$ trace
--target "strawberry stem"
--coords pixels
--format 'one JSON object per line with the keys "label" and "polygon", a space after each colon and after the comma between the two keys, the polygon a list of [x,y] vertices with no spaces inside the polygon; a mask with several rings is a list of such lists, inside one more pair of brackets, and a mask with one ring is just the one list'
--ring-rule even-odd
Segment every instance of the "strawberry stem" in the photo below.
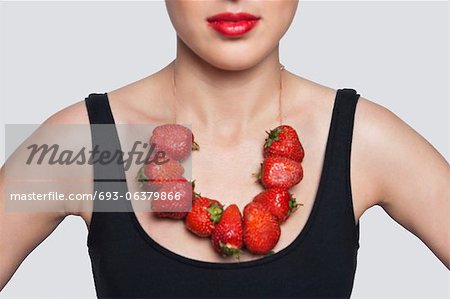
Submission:
{"label": "strawberry stem", "polygon": [[196,189],[195,188],[195,179],[191,181],[192,190]]}
{"label": "strawberry stem", "polygon": [[191,150],[194,151],[199,151],[200,149],[200,148],[199,144],[194,141],[192,141],[192,146]]}

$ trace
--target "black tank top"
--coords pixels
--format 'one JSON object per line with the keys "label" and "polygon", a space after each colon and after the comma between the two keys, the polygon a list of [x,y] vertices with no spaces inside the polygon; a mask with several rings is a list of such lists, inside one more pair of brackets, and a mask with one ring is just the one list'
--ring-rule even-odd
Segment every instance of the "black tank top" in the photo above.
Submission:
{"label": "black tank top", "polygon": [[[350,181],[350,157],[355,109],[359,96],[354,89],[337,89],[329,130],[320,182],[310,215],[303,229],[292,243],[275,254],[251,261],[227,263],[215,263],[196,260],[181,256],[156,243],[142,228],[133,212],[100,212],[99,206],[105,202],[94,200],[94,209],[87,240],[88,251],[90,257],[97,296],[103,298],[157,298],[162,297],[183,298],[310,298],[314,297],[339,298],[349,298],[352,290],[357,261],[357,254],[359,246],[359,223],[355,224]],[[106,93],[102,94],[92,93],[85,100],[86,106],[91,124],[115,124]],[[99,178],[101,172],[114,173],[123,180],[119,183],[120,192],[127,192],[124,167],[94,164],[94,191],[108,191]],[[116,127],[108,134],[100,133],[91,126],[93,145],[104,144],[112,148],[121,149]],[[129,201],[122,199],[119,204],[132,205]]]}

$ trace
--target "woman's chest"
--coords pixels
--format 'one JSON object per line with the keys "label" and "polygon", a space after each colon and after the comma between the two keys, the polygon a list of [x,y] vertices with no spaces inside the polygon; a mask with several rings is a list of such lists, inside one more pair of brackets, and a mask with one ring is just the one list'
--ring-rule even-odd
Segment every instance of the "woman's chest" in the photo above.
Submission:
{"label": "woman's chest", "polygon": [[[261,170],[262,154],[264,141],[267,134],[263,131],[261,135],[245,138],[238,138],[236,143],[220,140],[213,140],[209,138],[202,138],[201,134],[196,140],[200,146],[200,151],[192,152],[190,160],[183,163],[185,170],[185,177],[190,180],[195,180],[195,192],[209,198],[214,199],[226,206],[236,204],[242,212],[246,204],[250,202],[256,195],[264,190],[256,175]],[[305,157],[301,164],[304,172],[302,181],[289,190],[292,195],[301,206],[293,213],[285,223],[281,224],[281,236],[273,251],[277,252],[289,246],[299,236],[307,222],[315,201],[319,185],[323,167],[324,144],[316,142],[305,144]],[[185,257],[199,260],[215,262],[236,261],[232,259],[224,259],[213,250],[210,238],[199,238],[187,230],[183,221],[170,219],[163,219],[156,217],[151,213],[135,213],[140,225],[148,235],[160,245],[169,250]],[[240,260],[245,261],[260,258],[247,253],[242,255]],[[135,176],[133,172],[128,172],[127,177],[130,186]]]}

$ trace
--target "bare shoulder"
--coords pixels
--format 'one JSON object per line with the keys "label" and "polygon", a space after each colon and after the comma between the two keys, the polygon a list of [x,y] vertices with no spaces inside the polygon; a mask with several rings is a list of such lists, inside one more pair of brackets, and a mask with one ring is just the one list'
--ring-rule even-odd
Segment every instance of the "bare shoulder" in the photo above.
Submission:
{"label": "bare shoulder", "polygon": [[360,214],[364,213],[367,209],[379,203],[382,197],[381,180],[384,171],[380,169],[381,165],[379,159],[383,159],[380,155],[386,154],[382,144],[389,142],[387,136],[389,132],[389,127],[402,125],[400,120],[393,112],[381,105],[360,95],[357,104],[354,117],[354,124],[352,142],[351,161],[352,189],[355,194],[359,194],[359,201],[355,203],[356,209],[360,210]]}
{"label": "bare shoulder", "polygon": [[[81,99],[50,115],[43,123],[38,130],[49,133],[52,132],[52,136],[48,140],[54,144],[58,144],[59,148],[63,148],[77,154],[84,145],[90,146],[90,131],[89,127],[81,127],[77,126],[65,127],[58,127],[58,125],[89,125],[89,119],[84,99]],[[67,215],[81,216],[85,221],[90,218],[90,214],[91,204],[86,201],[79,205],[78,202],[66,202],[64,209]],[[68,165],[67,168],[74,172],[73,177],[84,177],[88,178],[90,174],[87,170],[77,169]],[[90,189],[91,183],[78,184],[79,193],[89,193]],[[65,187],[65,184],[57,185],[53,188],[67,194],[75,191]],[[86,176],[82,175],[86,172]]]}
{"label": "bare shoulder", "polygon": [[84,98],[83,100],[79,100],[68,106],[54,113],[47,118],[44,122],[44,124],[88,124],[89,120],[86,108]]}
{"label": "bare shoulder", "polygon": [[435,147],[430,143],[412,127],[391,110],[364,97],[360,97],[355,114],[354,142],[353,146],[357,155],[358,163],[365,168],[365,175],[369,176],[373,183],[372,189],[374,196],[371,200],[371,204],[385,205],[402,192],[402,184],[408,184],[421,178],[420,173],[442,171],[442,173],[448,172],[448,163]]}
{"label": "bare shoulder", "polygon": [[[391,110],[371,99],[360,95],[355,110],[351,154],[351,184],[355,214],[358,219],[366,210],[375,205],[386,207],[391,203],[393,198],[398,198],[402,196],[403,184],[408,185],[418,180],[420,176],[417,170],[437,173],[441,173],[441,177],[445,177],[444,173],[448,172],[448,163],[436,149],[412,127]],[[336,90],[332,88],[307,80],[302,79],[303,88],[310,99],[306,101],[307,105],[316,107],[310,113],[316,120],[317,126],[321,126],[321,130],[316,130],[321,136],[328,128],[328,120],[332,110]],[[303,107],[303,112],[313,108]],[[438,177],[436,181],[443,180]],[[361,91],[355,90],[362,95]]]}
{"label": "bare shoulder", "polygon": [[[426,193],[436,192],[442,193],[443,180],[448,177],[449,170],[448,163],[434,147],[410,125],[391,110],[373,100],[360,96],[355,110],[351,157],[351,182],[355,213],[359,217],[368,209],[375,205],[379,205],[393,216],[393,207],[404,206],[402,214],[408,214],[407,201],[417,196],[417,202],[426,199]],[[433,183],[427,183],[428,192],[423,189],[423,180],[425,174]],[[395,220],[407,226],[405,219],[410,216],[396,216]]]}
{"label": "bare shoulder", "polygon": [[380,205],[391,218],[422,240],[446,266],[450,269],[450,257],[449,253],[450,239],[442,236],[450,236],[448,226],[450,206],[450,187],[448,183],[450,179],[450,165],[439,151],[424,137],[392,111],[385,107],[361,97],[355,116],[355,141],[354,148],[357,153],[356,157],[358,166],[368,178],[373,196],[368,205]]}

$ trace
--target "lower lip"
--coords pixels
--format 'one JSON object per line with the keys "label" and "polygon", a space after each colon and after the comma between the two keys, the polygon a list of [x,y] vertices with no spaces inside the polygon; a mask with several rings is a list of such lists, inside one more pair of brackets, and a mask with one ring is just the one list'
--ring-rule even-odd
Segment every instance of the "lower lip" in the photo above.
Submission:
{"label": "lower lip", "polygon": [[223,35],[228,36],[241,36],[245,34],[251,30],[259,23],[259,19],[255,19],[251,20],[244,20],[235,22],[229,21],[222,21],[208,22],[209,26],[210,26],[217,31]]}

